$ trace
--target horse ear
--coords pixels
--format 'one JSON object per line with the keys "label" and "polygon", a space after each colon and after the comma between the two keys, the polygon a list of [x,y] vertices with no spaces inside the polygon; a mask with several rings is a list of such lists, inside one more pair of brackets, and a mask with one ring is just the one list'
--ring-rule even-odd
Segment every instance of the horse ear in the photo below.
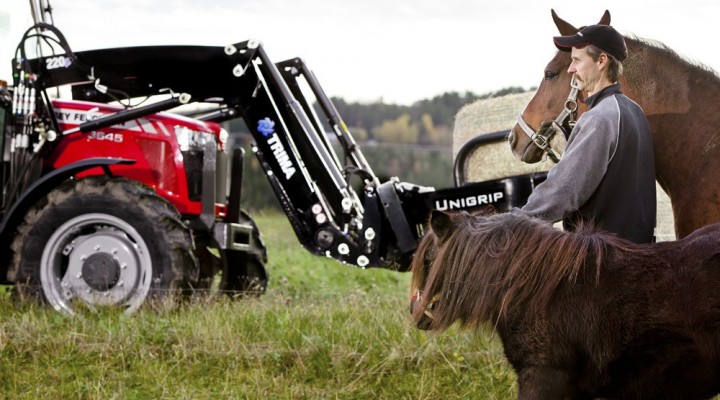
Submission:
{"label": "horse ear", "polygon": [[554,22],[560,34],[564,36],[568,36],[573,35],[579,31],[579,30],[569,23],[560,18],[555,12],[554,9],[551,9],[551,14]]}
{"label": "horse ear", "polygon": [[442,243],[445,239],[449,236],[453,226],[453,222],[451,216],[447,213],[437,210],[433,210],[431,214],[430,221],[430,226],[432,230],[437,236]]}
{"label": "horse ear", "polygon": [[609,10],[606,10],[599,22],[600,25],[610,25],[610,21],[611,19],[610,15]]}

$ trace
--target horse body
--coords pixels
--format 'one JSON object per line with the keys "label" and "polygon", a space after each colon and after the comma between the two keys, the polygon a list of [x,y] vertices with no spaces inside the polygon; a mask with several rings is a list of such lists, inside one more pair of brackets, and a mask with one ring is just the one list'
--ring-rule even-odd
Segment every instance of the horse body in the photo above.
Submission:
{"label": "horse body", "polygon": [[418,326],[441,330],[458,321],[465,326],[476,327],[488,323],[493,324],[503,343],[506,356],[518,375],[519,399],[590,399],[595,398],[640,399],[706,399],[720,391],[720,224],[711,225],[675,242],[638,245],[583,227],[576,232],[561,232],[542,222],[520,215],[471,216],[465,213],[451,215],[435,211],[431,218],[430,231],[422,240],[412,266],[414,288],[439,299],[431,305],[432,319],[422,313],[430,303],[427,298],[415,301],[413,314]]}
{"label": "horse body", "polygon": [[[720,115],[717,111],[717,102],[720,97],[720,77],[714,72],[703,66],[691,63],[664,46],[639,39],[625,37],[629,56],[624,62],[624,73],[620,80],[622,91],[642,107],[648,117],[653,135],[657,181],[670,197],[674,213],[676,236],[683,237],[700,227],[720,220],[720,189],[716,184],[720,179]],[[533,129],[538,129],[544,121],[554,119],[564,107],[564,102],[570,89],[570,75],[566,72],[571,62],[569,52],[558,52],[546,67],[545,78],[541,83],[536,94],[522,113],[524,119]],[[517,124],[511,131],[509,139],[514,155],[526,162],[538,162],[543,153],[537,149]],[[577,32],[576,28],[561,19],[553,11],[553,17],[561,35],[571,35]],[[599,23],[610,24],[610,16],[607,12]],[[577,115],[585,111],[581,102]]]}
{"label": "horse body", "polygon": [[720,115],[716,110],[717,99],[720,99],[720,78],[712,71],[684,60],[671,50],[636,39],[625,38],[630,56],[625,62],[625,73],[621,83],[624,92],[644,109],[653,133],[656,164],[656,177],[661,186],[669,194],[674,212],[677,237],[683,237],[700,227],[720,220],[720,192],[716,183],[720,177]]}

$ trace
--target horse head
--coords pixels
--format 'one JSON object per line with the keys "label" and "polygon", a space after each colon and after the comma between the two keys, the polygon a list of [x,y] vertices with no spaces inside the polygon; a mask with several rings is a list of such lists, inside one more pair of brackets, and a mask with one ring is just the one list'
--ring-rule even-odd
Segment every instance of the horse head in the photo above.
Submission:
{"label": "horse head", "polygon": [[410,309],[414,322],[419,329],[444,330],[458,321],[462,327],[478,327],[487,322],[499,323],[510,313],[545,313],[558,287],[568,282],[572,285],[586,264],[590,269],[595,264],[597,275],[605,255],[603,243],[616,243],[605,234],[594,232],[593,226],[581,224],[576,232],[563,232],[544,222],[521,214],[480,212],[471,214],[464,211],[444,212],[435,210],[431,213],[427,231],[420,242],[412,260],[411,298]]}
{"label": "horse head", "polygon": [[[549,143],[558,132],[562,132],[566,139],[572,129],[573,122],[584,110],[581,104],[582,93],[572,85],[572,76],[567,72],[571,62],[570,52],[558,51],[545,67],[544,76],[534,96],[519,116],[518,121],[512,128],[508,138],[511,149],[514,155],[522,161],[528,163],[534,163],[540,161],[545,153],[557,163],[557,159]],[[560,35],[566,36],[575,34],[580,30],[562,19],[552,9],[551,14]],[[598,24],[610,25],[610,13],[606,10]]]}
{"label": "horse head", "polygon": [[417,327],[423,330],[431,329],[433,318],[432,310],[441,293],[427,292],[426,283],[431,272],[436,275],[438,271],[430,272],[438,255],[439,249],[453,232],[458,219],[468,217],[468,212],[449,213],[433,210],[428,224],[429,229],[419,244],[415,254],[410,268],[412,272],[411,289],[411,298],[410,311]]}

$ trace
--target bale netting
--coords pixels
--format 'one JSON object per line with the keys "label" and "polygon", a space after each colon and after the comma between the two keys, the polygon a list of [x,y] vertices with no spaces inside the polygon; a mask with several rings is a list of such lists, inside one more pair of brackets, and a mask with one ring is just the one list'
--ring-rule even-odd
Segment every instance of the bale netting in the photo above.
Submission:
{"label": "bale netting", "polygon": [[[463,145],[474,137],[511,129],[515,124],[518,114],[522,111],[533,96],[534,91],[494,98],[479,100],[467,105],[460,109],[455,118],[453,134],[453,157],[455,158]],[[479,147],[469,156],[463,169],[463,174],[466,180],[471,182],[484,181],[550,170],[555,165],[549,159],[533,164],[527,164],[520,161],[513,156],[506,140],[501,139]],[[657,197],[657,228],[656,235],[658,241],[675,240],[672,208],[668,197],[656,183]],[[553,142],[553,148],[558,149],[564,148],[564,138],[555,138]]]}
{"label": "bale netting", "polygon": [[[532,98],[533,92],[528,92],[480,100],[469,104],[460,109],[455,119],[453,135],[453,156],[456,157],[461,147],[468,141],[477,136],[511,129],[515,123],[518,114]],[[477,148],[467,160],[464,171],[465,176],[468,181],[483,181],[549,170],[553,163],[547,160],[534,164],[527,164],[520,161],[513,156],[506,140],[500,140]]]}

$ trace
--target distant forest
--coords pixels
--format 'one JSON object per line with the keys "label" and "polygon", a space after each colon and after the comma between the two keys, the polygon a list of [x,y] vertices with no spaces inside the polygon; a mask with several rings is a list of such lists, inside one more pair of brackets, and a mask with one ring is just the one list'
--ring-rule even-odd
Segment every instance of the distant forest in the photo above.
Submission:
{"label": "distant forest", "polygon": [[[455,92],[449,92],[427,99],[418,101],[409,106],[390,104],[379,101],[368,103],[348,102],[341,98],[335,97],[331,99],[338,111],[356,140],[360,142],[367,142],[431,145],[452,145],[452,129],[455,116],[461,107],[474,101],[517,93],[523,93],[528,90],[520,87],[509,87],[498,91],[479,95],[469,92],[462,94]],[[248,131],[241,119],[231,121],[229,131],[235,133],[244,133]]]}

